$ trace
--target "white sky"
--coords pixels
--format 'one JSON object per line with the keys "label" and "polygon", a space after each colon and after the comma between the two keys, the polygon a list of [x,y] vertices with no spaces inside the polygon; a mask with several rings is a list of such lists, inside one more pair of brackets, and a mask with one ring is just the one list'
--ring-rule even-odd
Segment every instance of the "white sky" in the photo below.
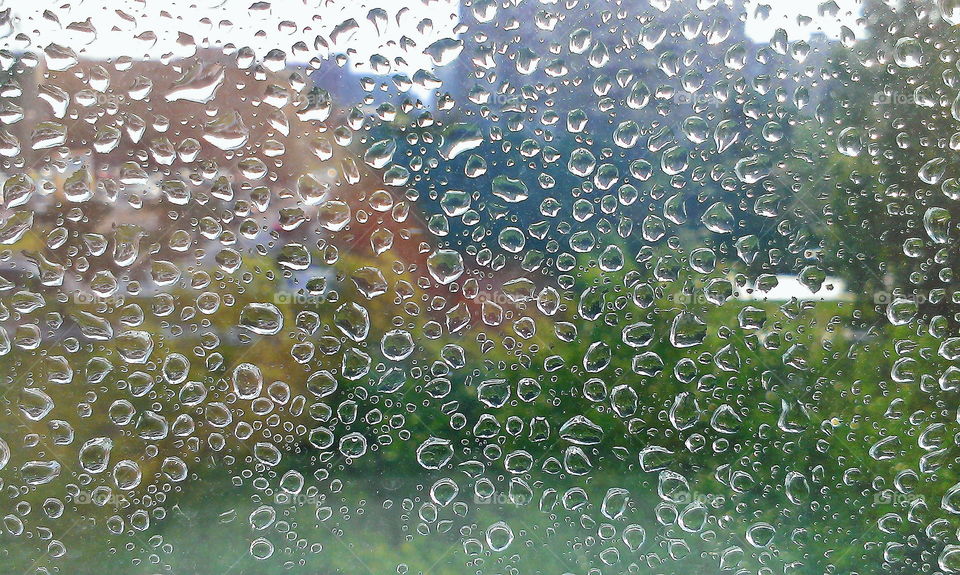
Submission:
{"label": "white sky", "polygon": [[745,290],[741,289],[737,299],[744,301],[788,301],[793,298],[803,301],[835,301],[847,299],[850,295],[846,288],[846,282],[841,278],[828,276],[823,283],[823,287],[815,293],[802,283],[797,276],[787,275],[777,275],[778,285],[766,292],[755,289],[749,293]]}
{"label": "white sky", "polygon": [[[749,0],[747,4],[747,20],[745,29],[746,35],[756,42],[768,42],[779,27],[786,31],[791,42],[798,40],[808,40],[814,33],[821,32],[829,38],[836,39],[840,37],[841,26],[846,26],[852,30],[858,39],[863,32],[863,27],[857,24],[857,20],[862,14],[862,3],[858,0],[828,0],[827,4],[836,4],[836,14],[831,16],[829,10],[822,15],[818,7],[826,4],[821,0]],[[760,5],[766,5],[770,7],[768,19],[764,20],[757,17],[756,8]],[[801,25],[798,21],[799,15],[813,19],[808,25]]]}
{"label": "white sky", "polygon": [[[15,32],[26,34],[32,40],[29,46],[18,44],[12,35],[0,40],[0,46],[10,49],[40,51],[51,42],[69,46],[87,58],[106,59],[120,55],[156,59],[169,54],[185,57],[193,48],[177,44],[181,33],[192,36],[198,45],[220,46],[232,42],[236,47],[250,46],[261,58],[269,49],[279,48],[287,52],[288,63],[303,63],[315,56],[326,59],[330,54],[325,47],[314,45],[317,35],[328,39],[334,27],[353,17],[360,27],[333,47],[332,52],[341,53],[349,49],[357,50],[351,64],[367,63],[371,55],[378,53],[389,59],[393,65],[391,72],[411,75],[418,69],[432,69],[432,62],[421,50],[438,39],[452,37],[459,20],[460,0],[275,0],[268,2],[253,0],[54,0],[0,0],[0,6],[12,8]],[[855,23],[861,12],[860,0],[828,0],[836,5],[835,16],[818,7],[826,5],[818,0],[747,0],[746,35],[757,42],[767,42],[777,28],[785,28],[790,42],[805,39],[818,31],[837,39],[844,24],[860,36],[862,28]],[[383,8],[387,13],[387,24],[380,33],[367,17],[372,8]],[[67,29],[70,24],[90,20],[97,31],[96,37]],[[305,55],[294,56],[290,47],[300,40],[309,47]],[[417,44],[416,48],[403,51],[398,42],[405,34]],[[758,18],[756,7],[768,4],[770,15],[766,20]],[[813,19],[807,26],[797,22],[800,15]],[[45,9],[57,16],[59,23],[43,16]],[[406,60],[406,66],[395,64],[397,56]],[[142,38],[145,32],[155,34],[156,38]],[[433,25],[424,25],[427,18]]]}
{"label": "white sky", "polygon": [[[157,59],[166,54],[187,55],[193,49],[177,43],[181,33],[191,35],[198,45],[221,46],[230,42],[238,47],[249,46],[261,57],[270,49],[277,48],[286,51],[289,63],[303,63],[316,56],[322,58],[330,56],[326,48],[314,45],[318,34],[328,40],[334,27],[353,17],[360,28],[341,40],[332,52],[341,53],[351,48],[357,51],[356,62],[368,62],[371,54],[379,53],[393,62],[397,56],[404,58],[409,66],[394,66],[392,73],[412,73],[420,68],[431,69],[431,60],[421,51],[439,38],[451,37],[459,19],[459,0],[431,0],[429,5],[420,0],[377,0],[373,2],[350,0],[275,0],[268,2],[253,0],[166,0],[162,1],[110,0],[0,0],[0,6],[12,8],[15,33],[25,33],[33,40],[30,46],[17,45],[12,34],[0,42],[5,48],[41,50],[52,41],[68,47],[89,58],[104,59],[124,55],[136,58]],[[387,22],[380,34],[367,16],[372,8],[383,8],[387,13]],[[67,29],[71,23],[85,21],[89,18],[97,32],[96,37]],[[306,42],[308,54],[294,57],[290,46],[299,41]],[[410,37],[418,46],[407,51],[400,49],[399,41],[402,35]],[[59,23],[43,16],[45,9],[56,15]],[[153,32],[157,39],[136,39],[146,32]],[[432,20],[432,26],[424,25],[424,18]],[[128,17],[117,14],[121,9]]]}

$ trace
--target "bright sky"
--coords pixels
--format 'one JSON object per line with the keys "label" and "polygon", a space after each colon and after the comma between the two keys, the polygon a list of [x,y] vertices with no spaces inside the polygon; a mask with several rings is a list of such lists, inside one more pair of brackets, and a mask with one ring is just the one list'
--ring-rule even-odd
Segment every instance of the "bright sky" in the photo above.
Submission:
{"label": "bright sky", "polygon": [[[421,50],[441,38],[452,37],[459,20],[460,0],[275,0],[271,2],[252,0],[110,0],[0,0],[13,10],[15,32],[27,34],[33,42],[29,45],[18,44],[12,35],[0,40],[0,48],[41,51],[51,42],[71,47],[89,58],[104,59],[120,56],[157,59],[164,55],[187,56],[194,50],[191,36],[197,45],[220,46],[232,42],[236,47],[251,46],[260,58],[270,49],[279,47],[287,53],[287,63],[303,63],[312,58],[355,50],[351,64],[368,63],[371,55],[380,54],[391,62],[390,72],[411,75],[419,68],[432,69],[432,62]],[[778,27],[786,29],[789,41],[805,40],[818,31],[837,39],[844,24],[859,36],[863,29],[855,23],[861,12],[860,0],[747,0],[746,34],[756,42],[768,42]],[[317,35],[329,41],[333,30],[352,18],[357,22],[331,47],[316,44]],[[302,54],[293,54],[291,47],[300,40],[309,48]],[[400,46],[403,35],[413,40],[417,46]],[[385,19],[370,14],[374,8],[385,11]],[[406,64],[396,64],[396,57],[402,57]],[[810,17],[808,23],[801,22],[800,16]]]}
{"label": "bright sky", "polygon": [[[840,38],[841,27],[845,26],[851,29],[858,39],[862,33],[864,28],[856,23],[862,12],[862,3],[858,0],[828,0],[824,2],[817,0],[747,0],[747,20],[745,29],[746,35],[756,42],[768,42],[778,28],[783,28],[787,33],[789,41],[808,40],[814,33],[821,32],[829,38],[836,39]],[[758,14],[757,8],[764,5],[769,6],[769,17],[762,19]],[[807,23],[801,22],[799,17],[806,17],[811,20]]]}
{"label": "bright sky", "polygon": [[[261,58],[269,49],[279,48],[287,53],[289,63],[303,63],[316,56],[322,58],[351,49],[356,50],[355,62],[368,62],[371,55],[378,53],[391,61],[393,73],[412,73],[420,68],[431,69],[431,59],[421,51],[438,39],[450,37],[459,20],[459,0],[432,0],[429,4],[419,1],[392,0],[369,2],[350,0],[277,0],[270,2],[251,0],[171,0],[142,2],[135,0],[29,0],[7,0],[6,5],[12,9],[15,33],[26,33],[33,42],[29,47],[16,43],[12,35],[0,41],[5,48],[43,50],[51,41],[72,48],[83,57],[103,59],[124,55],[136,58],[156,59],[165,55],[186,56],[194,49],[186,35],[192,36],[198,46],[220,46],[232,42],[236,47],[250,46]],[[328,48],[314,43],[318,35],[329,41],[334,28],[353,18],[358,26],[346,26],[335,45]],[[309,49],[305,55],[294,55],[290,47],[302,40]],[[400,39],[404,34],[416,43],[416,47],[401,48]],[[96,32],[95,36],[79,25],[89,20]],[[384,9],[385,17],[369,16],[374,8]],[[402,56],[407,65],[396,65],[394,59]],[[59,22],[43,15],[45,10],[55,15]]]}
{"label": "bright sky", "polygon": [[767,292],[755,289],[748,293],[747,290],[741,290],[736,299],[744,301],[788,301],[793,298],[803,301],[836,301],[851,297],[846,288],[846,282],[841,278],[828,276],[823,283],[823,287],[815,293],[802,283],[797,276],[787,275],[777,275],[778,284]]}

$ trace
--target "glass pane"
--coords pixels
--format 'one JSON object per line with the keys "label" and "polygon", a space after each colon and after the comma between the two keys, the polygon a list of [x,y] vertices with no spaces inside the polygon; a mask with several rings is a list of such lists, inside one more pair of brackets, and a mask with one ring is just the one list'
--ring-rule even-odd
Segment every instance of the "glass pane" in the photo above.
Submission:
{"label": "glass pane", "polygon": [[831,0],[823,3],[727,0],[373,0],[14,2],[0,10],[0,569],[10,574],[321,574],[932,573],[960,573],[960,297],[953,288],[960,194],[960,1]]}

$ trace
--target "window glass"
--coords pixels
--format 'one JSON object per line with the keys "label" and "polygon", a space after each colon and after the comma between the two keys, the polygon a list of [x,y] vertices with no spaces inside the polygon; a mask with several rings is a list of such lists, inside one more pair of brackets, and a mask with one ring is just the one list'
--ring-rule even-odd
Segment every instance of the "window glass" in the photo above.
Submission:
{"label": "window glass", "polygon": [[960,572],[960,296],[955,286],[960,192],[960,3],[956,0],[415,0],[7,1],[0,9],[0,567],[10,574],[528,574],[717,573],[769,575]]}

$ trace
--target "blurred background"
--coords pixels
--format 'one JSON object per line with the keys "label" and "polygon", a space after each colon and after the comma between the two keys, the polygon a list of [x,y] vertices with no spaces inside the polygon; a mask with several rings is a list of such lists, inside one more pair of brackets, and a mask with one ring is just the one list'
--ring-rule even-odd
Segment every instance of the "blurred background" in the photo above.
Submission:
{"label": "blurred background", "polygon": [[959,148],[958,2],[745,3],[720,1],[311,3],[10,3],[0,13],[0,168],[3,178],[0,229],[0,554],[8,573],[873,573],[952,573],[960,569],[957,437],[960,342],[954,280],[958,185],[952,159]]}

